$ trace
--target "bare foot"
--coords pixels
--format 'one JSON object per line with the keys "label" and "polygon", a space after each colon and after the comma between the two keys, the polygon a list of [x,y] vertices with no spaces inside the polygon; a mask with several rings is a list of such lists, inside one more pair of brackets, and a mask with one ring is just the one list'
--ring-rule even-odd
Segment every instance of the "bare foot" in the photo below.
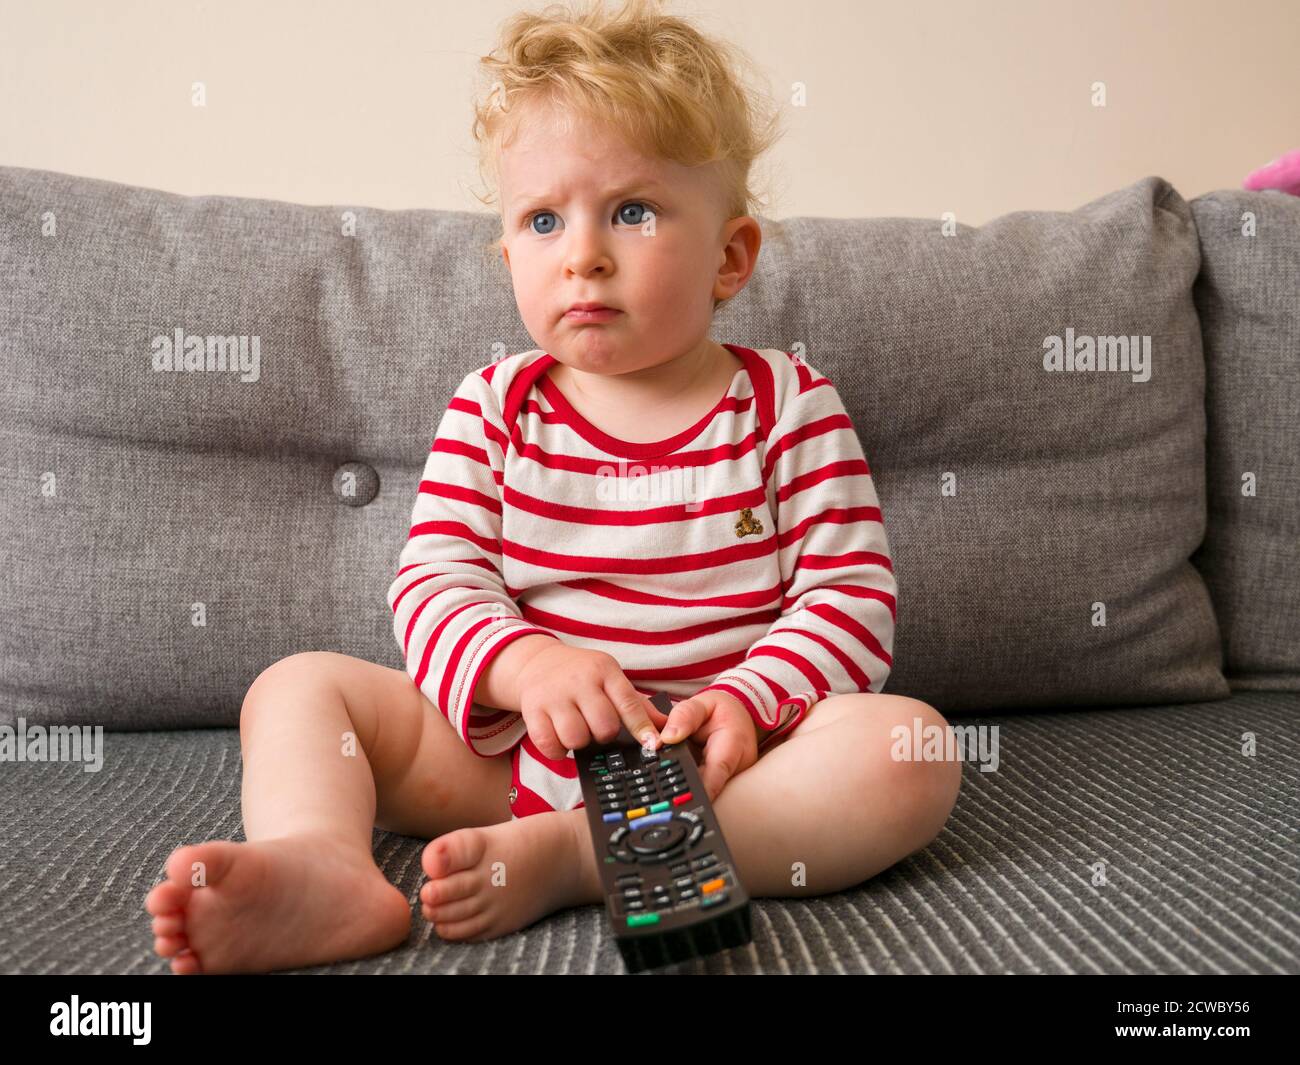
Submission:
{"label": "bare foot", "polygon": [[[213,841],[179,847],[171,853],[165,868],[168,877],[145,896],[145,910],[154,915],[155,953],[172,959],[171,970],[178,974],[269,971],[364,957],[393,948],[409,935],[411,911],[405,896],[384,877],[367,854],[336,840],[308,835],[247,842]],[[205,886],[192,886],[194,863],[203,863]]]}
{"label": "bare foot", "polygon": [[495,825],[454,830],[429,842],[423,853],[422,866],[429,879],[420,890],[423,913],[441,939],[483,941],[514,932],[559,909],[603,900],[585,809],[571,811],[546,812]]}

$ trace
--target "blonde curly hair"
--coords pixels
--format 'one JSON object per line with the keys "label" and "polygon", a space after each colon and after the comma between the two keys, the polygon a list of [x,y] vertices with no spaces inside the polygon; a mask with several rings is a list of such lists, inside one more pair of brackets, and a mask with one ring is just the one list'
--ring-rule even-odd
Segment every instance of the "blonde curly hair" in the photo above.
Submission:
{"label": "blonde curly hair", "polygon": [[658,0],[626,0],[616,12],[605,9],[604,0],[589,0],[577,6],[553,2],[540,12],[519,12],[503,24],[496,50],[480,59],[481,92],[474,104],[473,134],[479,149],[479,172],[489,194],[475,197],[487,206],[495,205],[503,229],[491,246],[499,257],[504,241],[503,206],[495,201],[500,187],[500,155],[532,104],[554,106],[557,111],[610,125],[642,153],[690,166],[718,162],[729,218],[754,214],[765,202],[751,186],[751,166],[779,138],[778,113],[760,92],[746,85],[736,73],[750,65],[744,54],[726,42],[704,35],[681,18],[662,13]]}

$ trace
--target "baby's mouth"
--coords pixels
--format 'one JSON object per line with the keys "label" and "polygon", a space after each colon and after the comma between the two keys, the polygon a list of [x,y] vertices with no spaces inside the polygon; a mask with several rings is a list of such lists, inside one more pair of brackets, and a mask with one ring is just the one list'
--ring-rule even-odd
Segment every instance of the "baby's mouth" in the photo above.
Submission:
{"label": "baby's mouth", "polygon": [[579,324],[596,324],[611,321],[623,313],[621,310],[607,307],[603,307],[598,309],[586,310],[573,309],[566,312],[563,320]]}

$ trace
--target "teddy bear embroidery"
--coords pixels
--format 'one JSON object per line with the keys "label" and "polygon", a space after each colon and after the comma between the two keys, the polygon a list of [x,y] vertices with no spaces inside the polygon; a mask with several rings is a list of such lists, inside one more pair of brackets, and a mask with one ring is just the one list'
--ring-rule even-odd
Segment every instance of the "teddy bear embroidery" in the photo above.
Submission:
{"label": "teddy bear embroidery", "polygon": [[756,535],[763,533],[763,526],[761,522],[753,517],[751,508],[745,508],[740,511],[740,520],[735,523],[736,534],[739,538],[752,534]]}

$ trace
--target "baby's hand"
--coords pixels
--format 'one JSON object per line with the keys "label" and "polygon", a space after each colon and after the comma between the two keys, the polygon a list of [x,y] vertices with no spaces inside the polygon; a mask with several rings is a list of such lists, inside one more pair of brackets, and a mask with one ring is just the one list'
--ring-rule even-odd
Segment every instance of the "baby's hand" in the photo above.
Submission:
{"label": "baby's hand", "polygon": [[573,647],[556,640],[556,646],[546,648],[527,660],[519,674],[520,710],[533,743],[547,756],[557,760],[593,741],[607,743],[618,737],[620,723],[643,745],[660,745],[655,722],[667,720],[630,682],[615,659],[608,653]]}
{"label": "baby's hand", "polygon": [[662,733],[664,742],[678,742],[683,736],[695,741],[704,741],[704,762],[700,766],[700,775],[710,802],[714,801],[731,777],[757,762],[758,727],[744,706],[734,697],[720,690],[704,690],[673,705]]}

